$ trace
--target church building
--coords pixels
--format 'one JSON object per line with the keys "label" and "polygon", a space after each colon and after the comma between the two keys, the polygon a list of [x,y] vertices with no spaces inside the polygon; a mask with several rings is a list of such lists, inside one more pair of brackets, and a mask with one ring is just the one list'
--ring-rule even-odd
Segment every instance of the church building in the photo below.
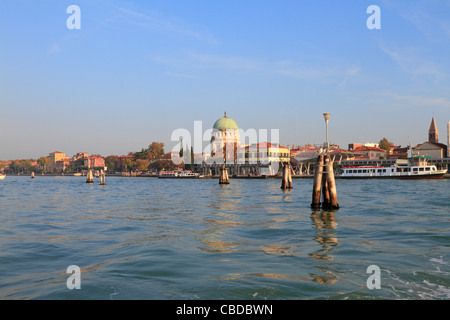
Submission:
{"label": "church building", "polygon": [[428,136],[428,141],[419,145],[414,148],[413,153],[414,156],[429,156],[432,158],[437,158],[441,159],[443,158],[447,158],[447,147],[445,144],[439,143],[439,135],[434,116],[430,125]]}

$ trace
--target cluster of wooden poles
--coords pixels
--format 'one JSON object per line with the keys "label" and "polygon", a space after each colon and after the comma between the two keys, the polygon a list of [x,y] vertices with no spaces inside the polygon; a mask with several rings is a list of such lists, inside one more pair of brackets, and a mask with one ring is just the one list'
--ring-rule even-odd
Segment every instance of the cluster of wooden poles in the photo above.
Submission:
{"label": "cluster of wooden poles", "polygon": [[[337,192],[334,175],[333,164],[329,155],[319,155],[316,164],[313,187],[311,208],[316,209],[321,208],[327,210],[339,209],[339,205],[337,201]],[[281,189],[289,189],[293,188],[292,181],[292,168],[290,163],[285,163],[283,167]],[[321,200],[321,195],[322,197],[322,203]]]}
{"label": "cluster of wooden poles", "polygon": [[219,184],[229,184],[229,181],[228,170],[225,166],[225,163],[224,163],[221,169],[219,177]]}
{"label": "cluster of wooden poles", "polygon": [[[330,156],[328,154],[324,155],[319,155],[316,163],[313,188],[311,208],[316,209],[321,208],[325,210],[332,210],[339,209],[339,205],[337,199],[337,192],[334,175],[333,166]],[[291,163],[287,162],[283,164],[281,189],[293,189],[292,176],[292,168]],[[219,180],[219,184],[229,184],[229,180],[228,171],[224,164],[221,169]]]}
{"label": "cluster of wooden poles", "polygon": [[[93,170],[91,169],[89,169],[87,175],[86,183],[93,183]],[[100,172],[100,185],[105,185],[106,175],[104,170],[102,169]]]}
{"label": "cluster of wooden poles", "polygon": [[[314,179],[312,198],[311,208],[316,209],[322,207],[322,209],[331,210],[338,209],[339,205],[337,201],[337,193],[332,162],[329,155],[319,155],[316,164]],[[320,202],[321,198],[322,194],[322,203]]]}

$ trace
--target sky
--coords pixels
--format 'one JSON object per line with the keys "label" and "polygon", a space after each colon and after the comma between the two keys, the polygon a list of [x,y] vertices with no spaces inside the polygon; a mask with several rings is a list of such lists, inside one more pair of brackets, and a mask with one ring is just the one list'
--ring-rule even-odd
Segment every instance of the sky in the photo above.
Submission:
{"label": "sky", "polygon": [[[194,132],[194,121],[201,121],[204,132],[225,112],[243,129],[278,129],[281,145],[321,144],[326,140],[323,112],[330,112],[329,141],[347,149],[349,143],[378,142],[384,137],[398,145],[418,144],[427,141],[431,118],[435,117],[441,142],[446,144],[448,123],[450,116],[450,2],[446,0],[314,0],[215,0],[162,0],[158,1],[92,0],[0,0],[0,160],[39,158],[57,150],[71,156],[80,151],[107,156],[139,151],[155,141],[164,143],[169,152],[178,141],[171,141],[172,132],[180,128]],[[380,29],[368,29],[367,22],[374,12],[366,13],[370,4],[380,7]],[[67,10],[72,4],[79,7],[80,29],[69,29],[74,13]]]}

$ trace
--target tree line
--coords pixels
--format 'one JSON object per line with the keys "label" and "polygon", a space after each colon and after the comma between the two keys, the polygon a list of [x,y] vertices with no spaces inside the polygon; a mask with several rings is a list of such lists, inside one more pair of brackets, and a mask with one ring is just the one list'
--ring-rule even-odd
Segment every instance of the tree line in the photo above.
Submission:
{"label": "tree line", "polygon": [[[152,142],[147,148],[143,148],[139,151],[129,153],[121,164],[119,160],[119,156],[115,155],[110,155],[104,158],[106,167],[109,172],[138,170],[143,171],[152,170],[159,171],[163,169],[168,170],[172,170],[184,165],[176,165],[169,159],[161,159],[165,154],[164,147],[164,143],[160,142]],[[5,164],[0,164],[0,172],[4,171],[5,173],[55,172],[55,168],[52,168],[50,158],[46,156],[42,156],[36,161],[39,166],[32,166],[35,161],[34,159],[13,160],[9,166]],[[77,172],[88,169],[84,164],[85,158],[81,158],[70,162],[65,171],[70,172]]]}

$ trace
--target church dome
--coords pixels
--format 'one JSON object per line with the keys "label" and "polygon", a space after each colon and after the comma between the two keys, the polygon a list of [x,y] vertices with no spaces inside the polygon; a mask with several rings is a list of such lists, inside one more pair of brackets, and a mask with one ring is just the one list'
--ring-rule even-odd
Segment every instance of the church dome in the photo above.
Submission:
{"label": "church dome", "polygon": [[236,130],[238,130],[239,129],[236,123],[233,119],[226,116],[226,111],[224,117],[221,118],[217,120],[214,124],[213,129],[215,129],[223,131],[231,129]]}

